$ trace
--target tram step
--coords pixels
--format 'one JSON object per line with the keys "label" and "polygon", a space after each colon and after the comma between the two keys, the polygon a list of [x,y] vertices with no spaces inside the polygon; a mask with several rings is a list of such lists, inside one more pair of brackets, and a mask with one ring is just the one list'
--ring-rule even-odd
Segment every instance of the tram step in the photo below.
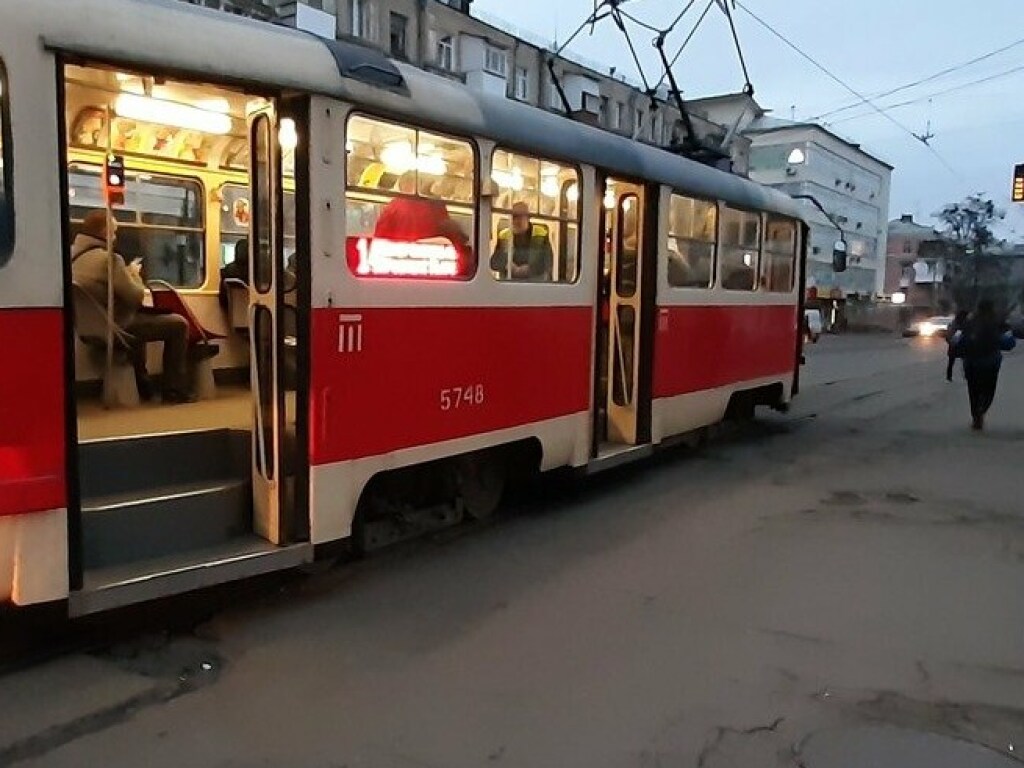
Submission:
{"label": "tram step", "polygon": [[84,503],[96,498],[122,494],[151,495],[151,489],[164,488],[185,483],[207,482],[229,477],[244,478],[250,475],[250,433],[243,430],[214,429],[145,436],[110,439],[82,442],[79,455],[80,493]]}
{"label": "tram step", "polygon": [[144,559],[177,554],[216,545],[251,531],[252,490],[249,479],[227,478],[156,487],[140,491],[118,493],[84,499],[82,506],[82,530],[85,567],[92,569],[124,564]]}

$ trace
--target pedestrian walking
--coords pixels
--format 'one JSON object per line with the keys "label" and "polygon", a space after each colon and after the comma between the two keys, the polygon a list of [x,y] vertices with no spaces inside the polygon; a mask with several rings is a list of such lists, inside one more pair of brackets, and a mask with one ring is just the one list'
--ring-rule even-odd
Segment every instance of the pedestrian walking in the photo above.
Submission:
{"label": "pedestrian walking", "polygon": [[947,355],[946,378],[947,382],[952,382],[955,363],[957,357],[956,350],[953,340],[957,332],[963,329],[966,325],[970,314],[965,310],[959,310],[952,321],[947,330],[946,336],[947,342]]}
{"label": "pedestrian walking", "polygon": [[993,402],[1002,360],[1002,352],[1012,350],[1017,342],[1008,325],[997,316],[991,301],[981,300],[973,316],[968,320],[964,328],[956,332],[953,342],[957,356],[962,358],[965,377],[967,381],[972,418],[972,429],[983,430],[985,415]]}

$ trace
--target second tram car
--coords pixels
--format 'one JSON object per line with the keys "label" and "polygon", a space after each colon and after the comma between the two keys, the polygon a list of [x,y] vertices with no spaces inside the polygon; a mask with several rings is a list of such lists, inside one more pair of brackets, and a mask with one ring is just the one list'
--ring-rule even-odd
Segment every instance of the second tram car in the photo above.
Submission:
{"label": "second tram car", "polygon": [[[796,202],[780,193],[656,148],[397,63],[372,50],[171,1],[79,0],[72,15],[61,0],[0,0],[0,332],[8,363],[0,377],[0,605],[65,604],[70,616],[100,611],[309,562],[328,544],[352,540],[366,548],[496,508],[505,485],[525,473],[570,466],[593,471],[643,457],[674,439],[761,404],[784,409],[798,386],[806,229]],[[72,247],[91,211],[108,211],[105,169],[111,155],[124,163],[124,189],[107,214],[118,223],[112,251],[138,267],[147,285],[144,313],[177,315],[186,321],[195,402],[139,401],[139,352],[159,382],[160,344],[143,344],[110,315],[118,297],[91,294]]]}

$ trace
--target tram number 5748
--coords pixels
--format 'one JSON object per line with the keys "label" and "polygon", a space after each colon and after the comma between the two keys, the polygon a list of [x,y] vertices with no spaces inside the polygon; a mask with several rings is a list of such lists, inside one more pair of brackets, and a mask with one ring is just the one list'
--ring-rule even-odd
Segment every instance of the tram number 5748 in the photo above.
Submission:
{"label": "tram number 5748", "polygon": [[461,387],[444,388],[440,392],[440,409],[444,412],[482,406],[485,401],[485,392],[483,384],[477,384]]}

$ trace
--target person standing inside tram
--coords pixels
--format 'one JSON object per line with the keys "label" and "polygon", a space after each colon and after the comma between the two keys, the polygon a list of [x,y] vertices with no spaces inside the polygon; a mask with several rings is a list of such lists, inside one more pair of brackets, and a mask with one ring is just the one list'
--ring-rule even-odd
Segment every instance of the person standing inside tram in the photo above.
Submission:
{"label": "person standing inside tram", "polygon": [[446,238],[460,250],[467,248],[469,243],[467,235],[451,217],[445,205],[441,200],[419,196],[417,192],[417,175],[415,171],[408,171],[400,177],[397,187],[399,195],[391,200],[381,212],[372,237],[408,243],[440,237]]}
{"label": "person standing inside tram", "polygon": [[141,262],[137,260],[128,265],[120,254],[113,252],[113,266],[108,265],[108,237],[116,239],[117,222],[113,222],[114,230],[108,233],[107,214],[102,210],[93,210],[85,216],[71,249],[73,280],[102,307],[106,308],[108,295],[108,275],[113,277],[109,289],[113,291],[114,302],[113,323],[132,337],[131,358],[140,394],[144,399],[152,398],[152,387],[146,369],[146,343],[163,342],[162,401],[168,403],[190,402],[194,400],[187,390],[188,323],[183,316],[144,308],[145,284],[141,276]]}
{"label": "person standing inside tram", "polygon": [[512,220],[511,227],[505,227],[499,232],[497,245],[490,261],[490,269],[504,279],[550,281],[552,276],[553,252],[549,237],[549,230],[546,225],[531,223],[529,206],[523,202],[516,202],[512,208]]}

